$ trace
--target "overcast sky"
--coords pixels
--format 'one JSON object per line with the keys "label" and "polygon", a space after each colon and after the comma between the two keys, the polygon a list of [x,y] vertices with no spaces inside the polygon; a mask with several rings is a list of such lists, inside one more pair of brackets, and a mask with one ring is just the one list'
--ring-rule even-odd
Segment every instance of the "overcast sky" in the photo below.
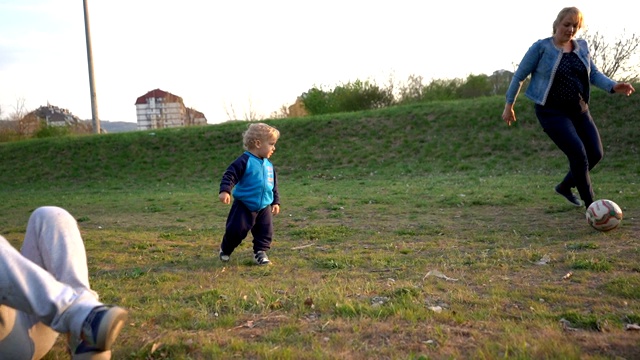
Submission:
{"label": "overcast sky", "polygon": [[[200,0],[87,0],[99,118],[105,121],[136,122],[135,99],[156,87],[182,97],[186,105],[204,113],[210,123],[226,122],[233,113],[241,120],[249,110],[261,116],[267,116],[314,86],[330,87],[358,79],[386,85],[389,79],[402,83],[410,75],[421,75],[425,80],[465,78],[470,74],[490,74],[499,69],[513,70],[532,42],[551,35],[552,23],[562,6],[576,6],[583,11],[587,28],[614,36],[640,34],[636,0],[602,1],[589,0],[568,2],[549,0],[530,2],[507,0],[451,0],[440,2],[413,0],[327,0],[320,2],[285,0],[204,1]],[[0,106],[6,118],[21,99],[29,111],[48,103],[64,108],[83,119],[91,119],[91,109],[84,25],[83,1],[78,0],[0,0]]]}

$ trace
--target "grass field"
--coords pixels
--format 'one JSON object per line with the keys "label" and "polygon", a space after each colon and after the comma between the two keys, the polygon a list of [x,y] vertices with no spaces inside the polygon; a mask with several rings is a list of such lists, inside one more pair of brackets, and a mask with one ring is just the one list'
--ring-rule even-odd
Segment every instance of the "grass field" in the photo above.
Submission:
{"label": "grass field", "polygon": [[[241,134],[248,123],[238,122],[202,127],[37,140],[0,144],[0,233],[18,248],[31,210],[42,205],[61,205],[78,219],[86,243],[92,285],[105,301],[129,308],[131,316],[114,349],[116,359],[640,359],[640,331],[626,330],[628,324],[640,324],[640,199],[639,194],[640,96],[612,96],[595,90],[591,107],[605,146],[605,158],[591,174],[597,198],[612,198],[626,213],[621,228],[604,234],[588,227],[583,210],[570,206],[552,191],[567,170],[566,160],[541,130],[527,100],[522,97],[516,107],[518,122],[509,128],[501,121],[502,97],[414,105],[347,114],[267,121],[283,133],[272,161],[278,171],[283,212],[274,219],[276,232],[270,257],[274,264],[265,268],[253,264],[250,238],[237,249],[229,263],[223,264],[216,257],[229,207],[217,201],[218,182],[226,166],[241,153]],[[67,359],[61,338],[47,359]]]}

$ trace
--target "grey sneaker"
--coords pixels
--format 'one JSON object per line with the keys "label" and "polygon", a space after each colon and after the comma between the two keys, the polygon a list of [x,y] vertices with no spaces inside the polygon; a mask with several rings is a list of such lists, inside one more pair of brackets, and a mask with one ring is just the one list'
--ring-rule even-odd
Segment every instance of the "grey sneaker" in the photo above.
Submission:
{"label": "grey sneaker", "polygon": [[560,185],[556,185],[554,189],[556,193],[562,196],[572,205],[578,207],[582,206],[582,202],[572,193],[570,189],[566,190],[561,189]]}
{"label": "grey sneaker", "polygon": [[219,257],[222,262],[228,262],[230,259],[230,255],[226,254],[220,248],[219,253]]}
{"label": "grey sneaker", "polygon": [[78,358],[82,355],[94,354],[98,352],[108,352],[119,334],[127,317],[127,311],[117,306],[109,306],[103,305],[95,308],[91,311],[83,323],[79,344],[76,345],[73,353],[74,359]]}
{"label": "grey sneaker", "polygon": [[270,264],[270,261],[265,251],[257,251],[254,255],[255,260],[258,265],[266,265]]}
{"label": "grey sneaker", "polygon": [[78,338],[73,337],[69,332],[67,335],[68,346],[68,350],[69,358],[75,360],[112,360],[112,353],[110,350],[106,351],[102,351],[92,347],[88,346],[85,342]]}

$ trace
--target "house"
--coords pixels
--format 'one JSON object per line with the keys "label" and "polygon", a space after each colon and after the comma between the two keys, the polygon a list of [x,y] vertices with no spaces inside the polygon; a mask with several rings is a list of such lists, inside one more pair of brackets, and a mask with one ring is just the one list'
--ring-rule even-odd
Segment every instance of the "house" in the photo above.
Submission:
{"label": "house", "polygon": [[82,122],[78,117],[74,115],[67,109],[62,108],[49,104],[42,106],[28,113],[18,120],[16,121],[15,125],[18,132],[24,135],[31,135],[37,132],[44,123],[47,126],[65,126],[76,127]]}
{"label": "house", "polygon": [[203,113],[191,108],[187,108],[188,119],[189,118],[190,119],[190,123],[194,125],[203,125],[207,123],[207,119],[205,117]]}
{"label": "house", "polygon": [[42,106],[37,109],[33,112],[36,117],[40,120],[44,120],[47,125],[54,126],[71,126],[76,125],[81,121],[78,117],[72,114],[69,110],[61,108],[48,104],[46,106]]}
{"label": "house", "polygon": [[304,103],[301,97],[298,97],[295,102],[295,103],[288,107],[288,117],[303,117],[309,115],[304,105]]}
{"label": "house", "polygon": [[202,125],[206,125],[207,121],[204,114],[191,108],[186,107],[181,97],[159,89],[155,89],[146,93],[145,95],[138,97],[135,103],[137,116],[138,130],[144,130],[166,128]]}

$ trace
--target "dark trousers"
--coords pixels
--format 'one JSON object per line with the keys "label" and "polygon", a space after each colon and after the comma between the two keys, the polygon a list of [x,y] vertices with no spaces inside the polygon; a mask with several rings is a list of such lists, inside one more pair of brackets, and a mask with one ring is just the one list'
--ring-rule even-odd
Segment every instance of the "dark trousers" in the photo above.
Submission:
{"label": "dark trousers", "polygon": [[253,236],[253,247],[254,253],[258,251],[266,251],[270,249],[273,233],[273,229],[271,205],[259,211],[255,212],[250,211],[241,201],[234,200],[229,213],[226,224],[226,230],[221,245],[221,250],[226,254],[230,255],[240,244],[246,237],[250,230]]}
{"label": "dark trousers", "polygon": [[568,158],[570,170],[560,184],[561,187],[568,189],[576,187],[587,208],[592,203],[594,196],[589,173],[603,157],[603,147],[598,130],[588,110],[581,112],[568,112],[536,105],[535,107],[536,115],[544,131]]}

